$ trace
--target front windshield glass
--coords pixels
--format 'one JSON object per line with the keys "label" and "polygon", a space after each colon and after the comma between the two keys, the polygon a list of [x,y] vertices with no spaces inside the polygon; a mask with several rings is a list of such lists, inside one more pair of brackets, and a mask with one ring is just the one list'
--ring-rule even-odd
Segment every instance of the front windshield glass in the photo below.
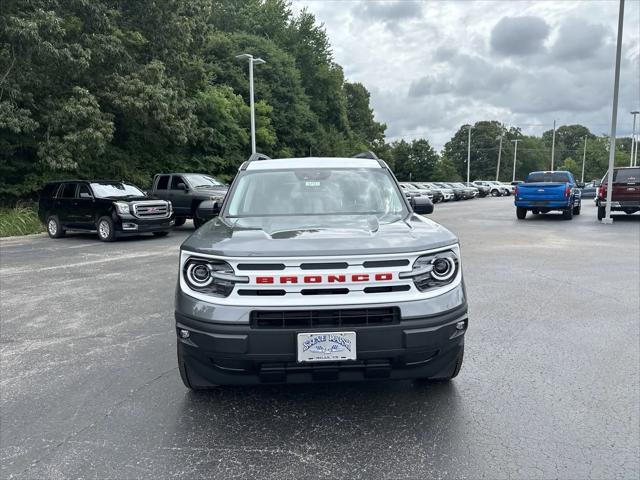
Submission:
{"label": "front windshield glass", "polygon": [[392,222],[408,213],[400,193],[388,172],[383,169],[307,169],[247,171],[238,180],[227,208],[226,218],[322,215],[372,215],[382,222]]}
{"label": "front windshield glass", "polygon": [[225,185],[214,178],[209,176],[198,174],[187,174],[185,176],[190,185],[195,188],[202,187],[218,187]]}
{"label": "front windshield glass", "polygon": [[105,183],[93,182],[90,184],[96,198],[105,198],[139,196],[146,196],[141,190],[134,186],[129,184],[114,182]]}

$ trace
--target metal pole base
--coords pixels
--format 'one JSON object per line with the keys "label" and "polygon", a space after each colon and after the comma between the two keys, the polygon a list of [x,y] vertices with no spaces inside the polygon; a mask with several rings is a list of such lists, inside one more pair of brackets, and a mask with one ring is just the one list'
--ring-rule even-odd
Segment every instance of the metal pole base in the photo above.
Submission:
{"label": "metal pole base", "polygon": [[602,225],[603,224],[613,224],[613,219],[609,217],[609,218],[606,217],[601,220]]}

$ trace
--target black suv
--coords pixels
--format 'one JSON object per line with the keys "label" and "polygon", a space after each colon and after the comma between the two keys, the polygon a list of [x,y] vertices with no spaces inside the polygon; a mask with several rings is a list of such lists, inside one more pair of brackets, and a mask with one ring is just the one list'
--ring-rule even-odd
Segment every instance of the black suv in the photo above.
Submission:
{"label": "black suv", "polygon": [[172,229],[174,222],[171,202],[152,199],[133,185],[117,181],[93,181],[71,180],[48,183],[40,194],[38,214],[41,221],[46,225],[50,238],[60,238],[69,230],[97,231],[99,240],[112,242],[117,236],[144,233],[152,233],[156,236],[165,236]]}
{"label": "black suv", "polygon": [[208,175],[195,173],[172,173],[170,174],[158,174],[154,176],[153,185],[151,192],[155,197],[171,201],[175,212],[175,223],[177,227],[183,225],[188,217],[193,219],[194,225],[197,229],[211,217],[202,217],[198,215],[198,208],[203,201],[214,201],[220,206],[228,190],[227,185]]}

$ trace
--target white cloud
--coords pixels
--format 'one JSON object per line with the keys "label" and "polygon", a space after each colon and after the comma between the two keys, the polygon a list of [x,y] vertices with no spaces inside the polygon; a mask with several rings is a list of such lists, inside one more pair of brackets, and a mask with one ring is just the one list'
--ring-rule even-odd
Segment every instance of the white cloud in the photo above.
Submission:
{"label": "white cloud", "polygon": [[[294,12],[306,7],[325,25],[337,62],[342,65],[348,80],[361,82],[371,91],[371,101],[378,120],[387,123],[389,139],[427,137],[438,150],[450,139],[460,125],[486,119],[494,119],[536,134],[551,127],[555,118],[560,124],[583,123],[595,133],[606,133],[610,122],[618,4],[612,1],[504,2],[329,1],[295,0]],[[629,134],[631,129],[630,110],[640,108],[640,2],[626,2],[618,129],[619,134]]]}

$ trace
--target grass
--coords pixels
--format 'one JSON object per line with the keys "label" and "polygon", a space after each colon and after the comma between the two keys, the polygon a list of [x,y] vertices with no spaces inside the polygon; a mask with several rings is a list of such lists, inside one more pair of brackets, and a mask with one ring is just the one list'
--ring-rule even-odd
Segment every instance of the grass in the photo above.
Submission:
{"label": "grass", "polygon": [[18,205],[13,208],[0,208],[0,238],[39,233],[45,231],[45,227],[40,221],[35,210],[32,207],[24,205]]}

